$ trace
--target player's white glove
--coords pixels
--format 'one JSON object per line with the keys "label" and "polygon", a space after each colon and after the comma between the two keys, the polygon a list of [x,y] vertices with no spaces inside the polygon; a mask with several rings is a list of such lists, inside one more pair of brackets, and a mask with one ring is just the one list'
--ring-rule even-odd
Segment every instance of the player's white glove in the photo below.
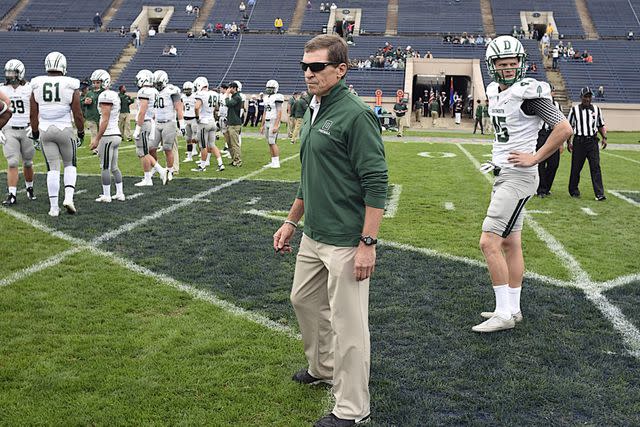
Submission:
{"label": "player's white glove", "polygon": [[179,120],[179,128],[182,135],[183,137],[186,133],[186,129],[185,120],[183,119],[181,120]]}
{"label": "player's white glove", "polygon": [[497,167],[498,166],[491,162],[486,162],[481,165],[479,169],[481,172],[486,174],[487,173],[492,171],[497,168]]}
{"label": "player's white glove", "polygon": [[140,125],[136,124],[136,125],[135,129],[133,133],[133,137],[134,139],[138,139],[142,130]]}

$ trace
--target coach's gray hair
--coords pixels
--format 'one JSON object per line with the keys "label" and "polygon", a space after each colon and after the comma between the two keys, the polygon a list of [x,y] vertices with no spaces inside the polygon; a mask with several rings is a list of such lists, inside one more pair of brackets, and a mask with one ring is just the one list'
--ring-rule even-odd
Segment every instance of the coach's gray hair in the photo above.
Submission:
{"label": "coach's gray hair", "polygon": [[304,49],[305,52],[311,52],[324,49],[328,49],[328,61],[331,62],[349,64],[348,55],[348,46],[344,40],[340,37],[335,35],[319,35],[305,43]]}

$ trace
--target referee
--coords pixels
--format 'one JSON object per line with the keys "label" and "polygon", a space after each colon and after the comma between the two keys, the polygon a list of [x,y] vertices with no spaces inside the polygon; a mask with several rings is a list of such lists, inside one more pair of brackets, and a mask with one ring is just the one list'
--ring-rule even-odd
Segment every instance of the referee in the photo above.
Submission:
{"label": "referee", "polygon": [[596,200],[601,201],[606,200],[602,180],[597,132],[602,135],[602,149],[606,149],[607,143],[605,123],[600,108],[592,103],[592,91],[588,86],[581,89],[581,103],[572,107],[568,119],[574,131],[573,142],[568,142],[568,149],[572,154],[571,171],[569,183],[569,192],[572,197],[580,197],[579,186],[580,174],[586,158],[589,163],[591,178]]}

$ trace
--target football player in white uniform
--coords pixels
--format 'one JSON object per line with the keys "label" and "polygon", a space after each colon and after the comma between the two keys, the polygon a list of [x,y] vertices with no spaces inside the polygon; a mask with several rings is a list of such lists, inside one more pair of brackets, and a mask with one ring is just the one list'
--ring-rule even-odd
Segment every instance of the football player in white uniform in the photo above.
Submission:
{"label": "football player in white uniform", "polygon": [[136,119],[136,125],[133,136],[135,141],[137,154],[140,159],[144,174],[143,180],[133,185],[138,186],[152,186],[152,171],[157,171],[161,178],[163,184],[167,183],[167,170],[160,165],[150,153],[151,144],[155,135],[154,106],[158,92],[153,86],[153,72],[143,69],[138,72],[136,76],[136,83],[139,88],[137,96],[138,111]]}
{"label": "football player in white uniform", "polygon": [[[79,80],[66,76],[67,62],[65,56],[58,52],[50,52],[45,59],[45,69],[48,75],[38,76],[31,81],[32,91],[30,103],[30,119],[33,139],[40,139],[48,170],[47,177],[47,183],[50,205],[49,215],[55,217],[59,215],[59,208],[58,201],[60,185],[60,161],[64,166],[64,195],[63,205],[69,214],[76,214],[76,208],[73,201],[77,176],[77,148],[82,144],[84,137],[84,119],[80,104]],[[75,137],[70,113],[72,113],[77,132],[77,137]]]}
{"label": "football player in white uniform", "polygon": [[195,113],[198,123],[198,137],[200,148],[201,159],[197,168],[192,169],[192,171],[199,172],[204,172],[210,164],[211,153],[215,155],[218,164],[217,171],[223,171],[225,168],[222,162],[221,154],[215,144],[215,139],[216,125],[214,115],[214,111],[219,102],[217,92],[209,90],[208,81],[205,77],[199,77],[195,79],[194,84],[197,91],[195,97],[196,100]]}
{"label": "football player in white uniform", "polygon": [[122,176],[118,166],[118,149],[122,139],[118,124],[121,104],[119,95],[114,91],[109,89],[111,82],[111,78],[107,71],[98,68],[91,76],[91,81],[95,84],[99,84],[103,90],[98,97],[98,108],[100,115],[97,134],[92,139],[90,150],[97,150],[100,159],[103,194],[96,199],[97,202],[111,202],[111,174],[113,174],[116,191],[114,199],[121,201],[125,201]]}
{"label": "football player in white uniform", "polygon": [[177,115],[180,131],[184,136],[185,132],[185,123],[183,113],[183,107],[179,89],[175,86],[169,83],[169,78],[166,72],[162,70],[158,70],[154,72],[154,84],[159,93],[154,104],[156,124],[155,135],[153,143],[150,149],[151,154],[154,155],[156,149],[161,146],[166,156],[168,173],[167,180],[170,181],[173,179],[174,167],[174,146],[176,143],[176,113]]}
{"label": "football player in white uniform", "polygon": [[196,138],[198,130],[197,129],[197,124],[195,114],[195,105],[196,101],[194,91],[194,86],[192,82],[188,81],[183,83],[183,93],[181,97],[184,111],[185,129],[185,136],[187,147],[186,159],[182,162],[189,162],[193,161],[193,156],[197,154],[197,142]]}
{"label": "football player in white uniform", "polygon": [[6,85],[0,86],[0,91],[9,98],[12,116],[4,130],[6,141],[3,145],[3,151],[8,163],[7,180],[8,192],[7,199],[3,201],[3,205],[11,205],[16,203],[16,199],[18,179],[18,169],[21,159],[23,168],[27,197],[31,200],[35,199],[33,184],[34,177],[33,164],[33,159],[35,152],[33,141],[29,137],[30,132],[29,123],[30,101],[32,91],[31,86],[25,79],[25,68],[23,63],[16,59],[10,59],[5,66]]}
{"label": "football player in white uniform", "polygon": [[266,84],[264,103],[265,109],[260,129],[260,133],[264,133],[270,148],[271,162],[268,166],[272,168],[280,168],[279,151],[277,144],[277,137],[281,121],[284,98],[282,94],[278,93],[279,85],[276,80],[269,80]]}
{"label": "football player in white uniform", "polygon": [[[490,76],[494,80],[487,88],[486,93],[489,100],[489,112],[495,131],[492,160],[481,167],[482,172],[492,171],[496,177],[489,206],[483,223],[480,246],[487,263],[495,295],[496,303],[494,311],[480,313],[487,320],[471,329],[477,332],[491,332],[513,328],[522,318],[520,306],[520,294],[524,270],[521,239],[523,220],[522,209],[531,196],[535,194],[538,184],[537,164],[551,155],[573,133],[570,124],[552,102],[549,84],[525,77],[525,52],[520,42],[511,36],[500,36],[487,45],[486,62]],[[536,152],[537,136],[542,120],[554,129],[545,144]]]}
{"label": "football player in white uniform", "polygon": [[227,120],[228,108],[226,105],[225,101],[228,96],[226,92],[228,87],[228,85],[222,82],[219,87],[219,101],[217,109],[219,121],[219,129],[223,136],[225,141],[221,154],[228,158],[232,158],[228,150],[229,145],[227,129]]}

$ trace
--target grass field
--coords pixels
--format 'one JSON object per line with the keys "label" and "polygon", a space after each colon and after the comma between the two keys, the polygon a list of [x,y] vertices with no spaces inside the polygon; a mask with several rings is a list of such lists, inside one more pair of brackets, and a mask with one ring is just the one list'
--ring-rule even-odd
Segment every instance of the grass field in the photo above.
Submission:
{"label": "grass field", "polygon": [[[0,425],[145,425],[149,424],[291,426],[308,425],[332,406],[327,389],[301,387],[290,380],[291,373],[306,364],[289,300],[295,257],[274,257],[270,239],[294,197],[300,170],[297,145],[281,142],[283,167],[278,170],[261,168],[270,160],[264,141],[246,135],[243,144],[243,167],[201,174],[189,171],[194,163],[182,163],[179,175],[167,186],[133,187],[142,175],[130,141],[123,144],[119,162],[125,178],[126,203],[97,204],[93,201],[100,192],[99,161],[84,147],[79,148],[78,215],[49,218],[45,175],[36,176],[37,201],[28,202],[23,191],[12,209],[1,208],[0,319]],[[392,187],[388,213],[381,227],[377,269],[371,285],[370,317],[372,338],[371,392],[373,425],[640,425],[640,270],[637,259],[640,252],[640,151],[612,150],[601,156],[607,202],[594,202],[587,166],[582,172],[582,199],[570,199],[567,189],[570,156],[564,154],[551,197],[530,201],[523,238],[528,272],[523,293],[524,321],[511,331],[487,335],[472,334],[470,327],[481,321],[478,312],[493,308],[493,294],[477,243],[491,188],[491,181],[477,171],[476,163],[487,160],[491,144],[467,140],[468,134],[446,133],[414,135],[452,138],[447,142],[410,141],[412,137],[385,143]],[[36,172],[44,173],[44,160],[38,152]],[[638,134],[628,134],[624,140],[631,144]],[[612,132],[609,143],[618,143]]]}

